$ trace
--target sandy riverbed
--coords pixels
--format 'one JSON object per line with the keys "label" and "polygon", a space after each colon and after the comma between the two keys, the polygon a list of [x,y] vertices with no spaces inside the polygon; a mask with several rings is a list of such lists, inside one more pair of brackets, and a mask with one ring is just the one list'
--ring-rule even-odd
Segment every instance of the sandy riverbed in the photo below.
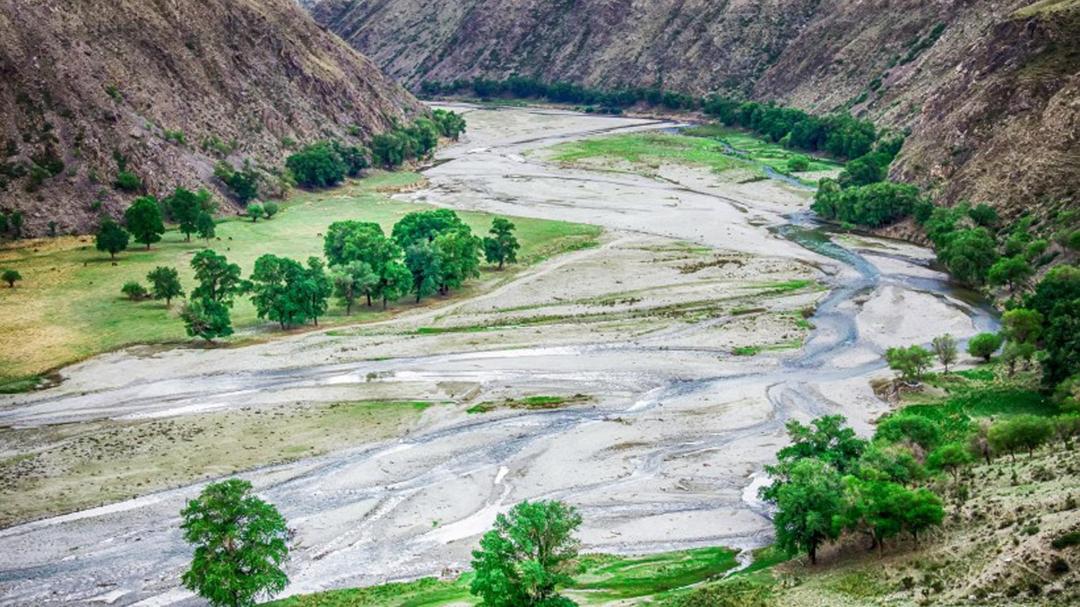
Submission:
{"label": "sandy riverbed", "polygon": [[[297,535],[289,567],[290,594],[411,577],[467,566],[470,549],[498,512],[523,499],[559,498],[579,506],[586,520],[581,536],[589,550],[635,552],[711,544],[749,547],[767,543],[771,525],[760,504],[745,497],[751,478],[784,442],[784,421],[842,412],[863,432],[887,407],[870,392],[867,380],[882,373],[881,351],[893,343],[925,342],[946,331],[963,338],[990,322],[981,311],[952,298],[919,249],[864,241],[846,244],[869,253],[853,265],[805,248],[769,230],[809,203],[809,192],[774,182],[735,183],[691,167],[661,166],[662,178],[552,165],[538,152],[558,142],[628,130],[662,128],[665,123],[543,110],[469,110],[470,132],[462,143],[441,153],[444,162],[426,172],[430,186],[404,197],[441,206],[599,224],[607,229],[601,246],[546,261],[488,294],[380,323],[228,350],[129,350],[95,358],[64,371],[65,382],[52,390],[0,400],[0,424],[39,431],[50,424],[119,424],[151,418],[186,423],[210,411],[263,410],[369,400],[438,401],[391,439],[344,448],[334,442],[323,455],[243,474],[283,511]],[[140,498],[0,530],[0,603],[26,605],[103,602],[162,606],[191,600],[176,585],[189,554],[176,529],[181,505],[200,490],[197,485],[155,492]],[[584,404],[564,409],[466,414],[475,403],[532,395],[582,395]],[[10,429],[0,446],[7,455],[57,448],[47,441],[15,440]],[[812,333],[800,320],[806,308],[818,308]],[[756,356],[734,356],[739,346],[759,349]],[[776,289],[795,280],[808,281],[802,289]]]}

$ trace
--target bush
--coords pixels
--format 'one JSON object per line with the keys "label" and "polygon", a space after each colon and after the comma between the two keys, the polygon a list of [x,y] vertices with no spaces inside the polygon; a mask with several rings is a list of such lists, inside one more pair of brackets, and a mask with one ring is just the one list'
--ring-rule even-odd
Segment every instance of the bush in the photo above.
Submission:
{"label": "bush", "polygon": [[995,333],[981,333],[972,338],[969,342],[967,351],[971,356],[982,358],[988,363],[994,354],[1000,349],[1004,341],[1002,335]]}
{"label": "bush", "polygon": [[810,169],[810,159],[804,155],[795,155],[788,159],[787,163],[787,167],[790,172],[804,172]]}
{"label": "bush", "polygon": [[264,214],[266,219],[271,219],[278,213],[280,208],[278,204],[272,201],[268,201],[262,205]]}
{"label": "bush", "polygon": [[1076,546],[1080,546],[1080,531],[1070,531],[1059,536],[1053,540],[1052,539],[1051,546],[1055,549],[1060,550],[1066,548]]}
{"label": "bush", "polygon": [[988,436],[991,444],[996,451],[1004,453],[1013,453],[1019,450],[1026,450],[1030,453],[1047,441],[1053,435],[1053,425],[1047,418],[1033,415],[1020,415],[1009,419],[995,423],[990,428]]}
{"label": "bush", "polygon": [[126,192],[136,192],[142,189],[142,183],[139,177],[130,171],[123,170],[118,173],[114,183],[114,187],[119,190]]}
{"label": "bush", "polygon": [[133,301],[137,301],[145,299],[148,297],[148,290],[136,281],[131,281],[124,284],[121,290],[123,294]]}
{"label": "bush", "polygon": [[812,207],[817,214],[825,218],[870,227],[880,227],[894,222],[911,213],[920,199],[918,189],[913,186],[888,182],[876,183],[869,185],[844,189],[836,181],[825,179],[821,183]]}
{"label": "bush", "polygon": [[286,165],[300,186],[308,188],[326,188],[339,184],[345,178],[348,168],[341,156],[331,142],[320,142],[309,146],[287,158]]}
{"label": "bush", "polygon": [[225,161],[221,161],[215,166],[214,175],[226,185],[236,200],[242,204],[249,202],[258,196],[259,176],[258,172],[246,161],[242,170],[236,170],[232,165]]}
{"label": "bush", "polygon": [[253,223],[257,222],[258,218],[262,217],[265,211],[264,206],[256,202],[252,202],[247,205],[246,210],[247,215],[252,218]]}

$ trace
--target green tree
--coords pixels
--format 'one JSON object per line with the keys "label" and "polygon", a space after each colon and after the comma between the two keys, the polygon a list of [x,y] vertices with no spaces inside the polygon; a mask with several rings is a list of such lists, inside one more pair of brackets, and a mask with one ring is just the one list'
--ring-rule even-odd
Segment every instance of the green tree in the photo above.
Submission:
{"label": "green tree", "polygon": [[793,155],[787,161],[787,167],[789,172],[804,172],[810,169],[810,158],[804,155]]}
{"label": "green tree", "polygon": [[196,232],[198,236],[208,242],[216,236],[216,223],[210,213],[205,211],[199,213],[196,223]]}
{"label": "green tree", "polygon": [[334,267],[332,273],[335,294],[346,307],[346,314],[350,315],[357,299],[361,296],[366,296],[369,308],[372,304],[372,295],[379,282],[379,277],[367,262],[359,261],[354,261],[346,264]]}
{"label": "green tree", "polygon": [[1011,418],[994,423],[990,428],[988,437],[991,445],[996,452],[1012,454],[1021,449],[1026,450],[1031,454],[1038,447],[1045,443],[1052,436],[1053,428],[1051,421],[1046,418],[1033,415],[1019,415]]}
{"label": "green tree", "polygon": [[442,136],[458,141],[461,134],[465,132],[466,128],[466,121],[461,115],[451,111],[436,109],[433,113],[435,121],[438,125]]}
{"label": "green tree", "polygon": [[215,166],[214,175],[225,184],[239,203],[244,204],[258,197],[259,189],[259,173],[246,161],[242,169],[236,170],[232,165],[225,161],[221,161]]}
{"label": "green tree", "polygon": [[391,236],[404,250],[414,243],[421,240],[433,242],[438,235],[444,233],[467,227],[453,210],[444,209],[429,211],[421,211],[408,213],[394,225]]}
{"label": "green tree", "polygon": [[286,161],[286,165],[293,175],[300,186],[308,188],[327,188],[341,183],[349,169],[342,157],[334,145],[329,142],[320,142],[311,145],[288,157]]}
{"label": "green tree", "polygon": [[951,364],[955,363],[958,358],[958,347],[956,339],[949,334],[946,334],[932,339],[932,348],[938,360],[944,367],[944,372],[947,376]]}
{"label": "green tree", "polygon": [[278,322],[283,331],[294,324],[302,324],[307,318],[307,295],[302,285],[305,273],[302,265],[294,260],[269,254],[265,254],[257,259],[249,281],[252,302],[256,309],[258,317]]}
{"label": "green tree", "polygon": [[136,281],[127,281],[122,287],[121,292],[132,301],[139,301],[146,298],[148,295],[146,288]]}
{"label": "green tree", "polygon": [[853,470],[853,474],[862,479],[894,482],[905,485],[925,478],[926,474],[921,463],[917,460],[911,450],[905,446],[888,444],[884,441],[878,441],[870,444],[863,453]]}
{"label": "green tree", "polygon": [[440,293],[446,295],[453,289],[458,289],[470,278],[480,277],[480,253],[483,241],[473,235],[466,225],[453,230],[439,234],[431,244],[438,259],[438,280]]}
{"label": "green tree", "polygon": [[111,258],[115,259],[116,254],[126,249],[130,238],[129,233],[114,220],[106,218],[102,222],[95,237],[95,245],[97,250],[110,253]]}
{"label": "green tree", "polygon": [[985,283],[990,269],[997,261],[996,242],[986,229],[982,228],[958,230],[946,239],[944,246],[940,248],[938,257],[946,265],[953,276],[964,282],[974,285],[981,285]]}
{"label": "green tree", "polygon": [[8,284],[10,289],[15,287],[15,283],[22,280],[21,274],[16,269],[5,269],[0,276],[0,280],[2,280]]}
{"label": "green tree", "polygon": [[906,348],[898,347],[888,349],[885,356],[890,368],[898,372],[901,378],[908,381],[921,381],[931,364],[933,354],[920,346],[914,345]]}
{"label": "green tree", "polygon": [[142,189],[142,183],[140,178],[132,172],[125,170],[120,170],[113,184],[116,189],[126,192],[136,192]]}
{"label": "green tree", "polygon": [[507,514],[498,514],[493,529],[482,537],[479,549],[473,552],[472,566],[476,574],[469,590],[482,599],[483,607],[565,607],[575,604],[558,595],[558,587],[574,583],[571,576],[580,543],[573,536],[583,520],[574,508],[557,501],[519,503]]}
{"label": "green tree", "polygon": [[1023,308],[1016,308],[1005,312],[1002,318],[1003,333],[1008,340],[1023,343],[1034,343],[1041,337],[1044,318],[1040,312]]}
{"label": "green tree", "polygon": [[1022,286],[1033,276],[1034,271],[1029,262],[1021,256],[998,259],[988,270],[987,279],[988,283],[993,286],[1000,286],[1007,285],[1010,292],[1015,292],[1018,286]]}
{"label": "green tree", "polygon": [[520,248],[520,244],[514,235],[515,225],[510,221],[504,218],[495,218],[489,231],[490,236],[484,238],[483,245],[486,259],[488,263],[497,263],[499,271],[503,269],[505,263],[515,263],[517,259],[517,253]]}
{"label": "green tree", "polygon": [[134,237],[136,241],[145,244],[148,251],[152,243],[160,241],[165,229],[159,204],[156,198],[149,196],[137,198],[125,212],[125,221],[128,229]]}
{"label": "green tree", "polygon": [[946,471],[952,474],[954,481],[958,481],[958,472],[961,467],[970,463],[973,459],[967,446],[960,443],[949,443],[939,447],[930,453],[927,459],[927,467],[933,470],[939,470]]}
{"label": "green tree", "polygon": [[789,445],[779,450],[777,456],[781,464],[809,458],[818,459],[830,464],[842,473],[846,473],[855,465],[867,446],[867,442],[857,437],[854,431],[845,425],[846,419],[840,415],[818,417],[811,421],[810,425],[804,425],[796,420],[791,420],[786,423],[786,428],[790,441]]}
{"label": "green tree", "polygon": [[839,532],[832,521],[842,513],[843,504],[841,497],[843,487],[839,473],[831,466],[819,460],[810,458],[797,461],[791,466],[785,481],[780,484],[772,494],[764,496],[776,505],[777,511],[773,519],[777,545],[789,553],[804,551],[808,554],[812,564],[816,564],[818,548],[825,542],[836,538]]}
{"label": "green tree", "polygon": [[890,415],[878,423],[874,438],[892,443],[907,441],[920,447],[925,451],[932,451],[941,441],[941,431],[937,424],[927,418],[920,415],[901,412]]}
{"label": "green tree", "polygon": [[411,273],[412,281],[411,289],[415,296],[415,300],[418,304],[424,296],[430,295],[439,290],[440,271],[440,257],[434,246],[425,240],[420,240],[415,242],[406,249],[405,256],[405,264]]}
{"label": "green tree", "polygon": [[172,298],[182,297],[184,294],[177,269],[169,267],[160,266],[148,273],[147,278],[151,285],[151,291],[155,299],[164,299],[166,303],[166,307],[170,307]]}
{"label": "green tree", "polygon": [[333,293],[334,285],[332,280],[326,271],[325,263],[319,258],[312,256],[308,260],[299,290],[305,301],[305,316],[313,321],[314,325],[318,327],[318,319],[324,315],[328,308],[329,299]]}
{"label": "green tree", "polygon": [[1047,354],[1042,362],[1045,383],[1049,389],[1080,371],[1080,267],[1073,265],[1059,265],[1048,272],[1025,302],[1025,307],[1039,312],[1044,318],[1043,346]]}
{"label": "green tree", "polygon": [[900,509],[902,527],[912,535],[913,539],[917,542],[919,532],[936,526],[940,526],[944,519],[945,514],[941,498],[926,488],[920,488],[913,491],[906,491],[905,495],[901,498],[903,503]]}
{"label": "green tree", "polygon": [[279,205],[275,202],[271,201],[267,201],[267,202],[263,204],[263,210],[265,218],[268,220],[272,219],[279,211],[280,209]]}
{"label": "green tree", "polygon": [[172,195],[166,198],[163,202],[170,216],[178,225],[179,229],[185,236],[186,241],[190,241],[191,235],[197,231],[199,215],[203,210],[203,201],[200,195],[204,193],[208,195],[205,191],[198,194],[182,188],[177,188]]}
{"label": "green tree", "polygon": [[1037,350],[1034,344],[1030,343],[1015,341],[1009,341],[1005,345],[1001,358],[1008,368],[1008,373],[1011,378],[1015,373],[1017,364],[1022,363],[1026,365],[1035,357]]}
{"label": "green tree", "polygon": [[183,585],[217,607],[253,607],[261,597],[269,597],[284,590],[289,582],[283,567],[288,554],[286,521],[275,507],[253,495],[251,483],[238,479],[209,484],[196,500],[191,500],[181,512],[183,538],[195,548],[191,566],[182,576]]}
{"label": "green tree", "polygon": [[360,260],[375,269],[379,264],[380,249],[384,247],[385,236],[381,226],[377,222],[341,221],[330,225],[324,238],[324,254],[331,266],[337,266]]}
{"label": "green tree", "polygon": [[195,279],[199,284],[191,293],[192,298],[224,304],[226,307],[230,307],[235,296],[243,292],[246,286],[241,276],[241,270],[237,264],[229,263],[225,256],[218,254],[212,250],[199,251],[193,258],[191,264],[195,274]]}
{"label": "green tree", "polygon": [[264,213],[264,209],[263,205],[256,202],[252,202],[247,205],[246,210],[246,214],[250,217],[254,224]]}
{"label": "green tree", "polygon": [[193,299],[186,303],[181,311],[180,316],[185,325],[186,331],[189,337],[198,337],[210,342],[217,338],[226,337],[233,334],[228,306],[224,303],[206,298]]}
{"label": "green tree", "polygon": [[995,226],[999,220],[999,216],[996,210],[992,207],[984,203],[981,203],[969,210],[969,216],[977,225],[988,228]]}
{"label": "green tree", "polygon": [[863,532],[870,536],[874,546],[883,552],[886,540],[899,534],[903,529],[903,509],[907,506],[909,492],[903,487],[895,483],[861,479],[850,476],[844,479],[844,504],[834,524],[848,530]]}
{"label": "green tree", "polygon": [[394,259],[381,265],[378,271],[380,279],[374,295],[382,300],[382,309],[386,309],[389,301],[396,301],[409,292],[412,281],[412,273],[400,260]]}
{"label": "green tree", "polygon": [[1000,334],[994,333],[981,333],[971,338],[969,342],[967,350],[970,355],[982,358],[988,363],[994,354],[1001,348],[1004,340]]}

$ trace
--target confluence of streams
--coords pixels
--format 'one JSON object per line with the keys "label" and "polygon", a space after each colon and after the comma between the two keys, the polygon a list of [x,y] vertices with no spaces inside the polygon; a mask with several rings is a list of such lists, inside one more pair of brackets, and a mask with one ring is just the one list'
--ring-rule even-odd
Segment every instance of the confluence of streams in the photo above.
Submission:
{"label": "confluence of streams", "polygon": [[[808,193],[776,180],[751,184],[719,183],[705,171],[671,170],[657,180],[622,172],[570,168],[543,161],[539,152],[551,145],[609,133],[672,128],[672,123],[538,110],[464,110],[469,111],[470,133],[465,142],[442,153],[425,189],[404,197],[450,208],[598,224],[609,230],[604,245],[551,260],[464,306],[523,289],[555,272],[604,263],[617,246],[638,239],[666,239],[808,265],[828,284],[828,294],[818,302],[811,337],[800,351],[737,360],[709,346],[708,332],[723,326],[715,317],[613,340],[536,343],[535,347],[473,348],[373,361],[327,362],[340,341],[320,333],[237,350],[170,352],[138,364],[138,376],[131,375],[133,355],[121,351],[66,370],[66,382],[51,390],[7,399],[0,410],[0,425],[31,426],[76,421],[193,414],[300,398],[333,401],[344,388],[361,390],[370,377],[400,384],[402,401],[413,391],[447,382],[534,392],[555,387],[596,397],[594,406],[504,415],[442,416],[401,439],[245,473],[262,496],[279,506],[297,535],[288,567],[291,594],[415,577],[467,567],[470,549],[498,512],[524,499],[558,498],[579,506],[586,522],[581,536],[589,550],[629,553],[713,545],[750,548],[770,541],[769,514],[755,498],[762,467],[784,441],[784,421],[842,412],[862,432],[887,408],[868,388],[868,378],[882,372],[881,351],[890,343],[928,342],[942,326],[962,338],[996,326],[989,309],[954,290],[944,276],[927,268],[928,252],[905,244],[888,251],[843,247],[804,214]],[[178,580],[191,555],[178,530],[180,508],[200,490],[198,485],[0,530],[0,604],[13,605],[107,602],[118,605],[167,605],[193,602]],[[446,307],[383,323],[391,325],[448,313]],[[884,305],[888,322],[864,316]]]}

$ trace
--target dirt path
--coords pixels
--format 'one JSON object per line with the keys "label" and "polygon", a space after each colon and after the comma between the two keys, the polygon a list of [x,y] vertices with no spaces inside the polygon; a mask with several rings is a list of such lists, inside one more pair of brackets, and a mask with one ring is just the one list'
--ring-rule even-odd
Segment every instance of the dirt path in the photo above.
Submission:
{"label": "dirt path", "polygon": [[[448,207],[594,223],[610,230],[604,246],[549,261],[483,297],[374,325],[225,351],[177,350],[141,357],[131,351],[107,355],[72,368],[60,388],[4,401],[0,424],[34,425],[90,419],[193,415],[209,410],[382,397],[447,402],[426,411],[419,427],[397,440],[247,473],[262,495],[279,505],[297,536],[289,568],[291,594],[433,574],[467,566],[471,546],[498,512],[523,499],[562,498],[581,508],[586,523],[581,536],[589,550],[636,552],[703,545],[755,546],[769,541],[769,519],[747,488],[784,439],[784,421],[842,412],[862,431],[886,408],[868,389],[867,378],[883,372],[879,354],[890,341],[922,342],[947,329],[962,338],[994,322],[983,310],[955,298],[943,277],[925,268],[926,252],[879,242],[873,258],[839,246],[788,215],[806,207],[808,193],[781,183],[730,184],[686,167],[666,167],[664,181],[548,165],[532,153],[558,141],[629,129],[666,127],[667,123],[518,109],[470,111],[470,134],[427,173],[431,186],[408,197]],[[200,489],[196,485],[0,531],[0,603],[21,605],[102,602],[120,605],[167,605],[192,601],[176,584],[189,555],[177,529],[179,508]],[[465,415],[469,404],[537,394],[585,395],[589,404],[566,409]],[[813,334],[801,333],[794,318],[806,306],[818,306]],[[779,347],[750,358],[730,354],[737,345]],[[828,290],[775,288],[796,279],[823,282]],[[806,338],[802,349],[782,351],[779,346]]]}

